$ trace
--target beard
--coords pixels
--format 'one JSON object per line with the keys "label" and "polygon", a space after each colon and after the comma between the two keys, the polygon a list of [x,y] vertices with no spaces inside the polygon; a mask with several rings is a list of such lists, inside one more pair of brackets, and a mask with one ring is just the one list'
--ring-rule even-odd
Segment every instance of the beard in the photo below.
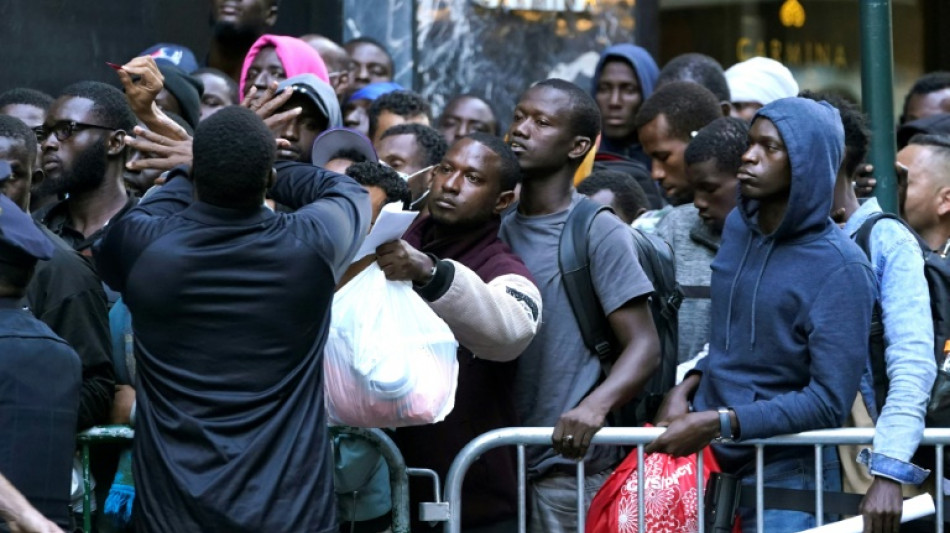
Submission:
{"label": "beard", "polygon": [[219,41],[236,47],[239,46],[248,48],[264,33],[263,28],[257,25],[239,24],[232,22],[216,21],[212,19],[212,32],[215,39]]}
{"label": "beard", "polygon": [[42,181],[36,192],[40,197],[52,195],[61,195],[67,193],[71,195],[81,194],[97,189],[104,181],[107,168],[107,138],[103,137],[76,157],[71,169],[65,171],[61,177],[55,178],[48,177]]}

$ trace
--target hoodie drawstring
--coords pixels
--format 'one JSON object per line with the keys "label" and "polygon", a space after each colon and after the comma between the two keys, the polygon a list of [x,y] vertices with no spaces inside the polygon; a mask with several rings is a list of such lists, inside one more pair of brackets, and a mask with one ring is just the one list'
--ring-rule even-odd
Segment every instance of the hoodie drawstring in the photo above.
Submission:
{"label": "hoodie drawstring", "polygon": [[775,240],[770,240],[768,249],[759,271],[753,291],[753,295],[751,313],[751,346],[754,347],[756,340],[756,326],[757,296],[763,275],[771,255],[774,249],[775,244]]}
{"label": "hoodie drawstring", "polygon": [[733,280],[729,300],[726,327],[726,335],[725,350],[728,351],[730,346],[731,332],[731,323],[733,312],[733,304],[738,284],[739,277],[745,265],[752,243],[752,235],[750,234],[748,238],[747,245]]}

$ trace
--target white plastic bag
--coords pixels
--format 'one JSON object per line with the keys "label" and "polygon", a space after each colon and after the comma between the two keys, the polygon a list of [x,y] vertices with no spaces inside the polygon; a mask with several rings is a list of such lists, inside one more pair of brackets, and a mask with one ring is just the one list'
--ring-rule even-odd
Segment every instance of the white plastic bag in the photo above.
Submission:
{"label": "white plastic bag", "polygon": [[331,425],[346,425],[362,427],[397,427],[435,423],[444,419],[453,409],[458,375],[457,342],[449,328],[412,289],[410,282],[388,281],[375,261],[337,292],[334,298],[324,361],[325,401]]}

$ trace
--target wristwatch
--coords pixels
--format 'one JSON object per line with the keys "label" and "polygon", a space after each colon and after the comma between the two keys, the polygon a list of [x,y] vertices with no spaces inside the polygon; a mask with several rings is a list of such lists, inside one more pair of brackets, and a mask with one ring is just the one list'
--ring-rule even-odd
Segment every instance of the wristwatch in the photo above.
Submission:
{"label": "wristwatch", "polygon": [[721,443],[730,443],[735,442],[735,437],[732,430],[731,415],[730,417],[731,410],[725,407],[721,407],[717,409],[719,417],[720,425],[720,435],[716,440]]}

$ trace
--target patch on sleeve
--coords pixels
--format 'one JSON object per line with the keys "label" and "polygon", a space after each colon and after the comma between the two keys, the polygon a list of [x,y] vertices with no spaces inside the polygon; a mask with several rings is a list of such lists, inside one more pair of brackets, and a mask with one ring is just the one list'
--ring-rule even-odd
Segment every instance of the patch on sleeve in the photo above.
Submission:
{"label": "patch on sleeve", "polygon": [[537,322],[539,315],[539,311],[537,303],[533,301],[530,297],[510,287],[505,287],[506,292],[517,300],[530,311],[534,322]]}

